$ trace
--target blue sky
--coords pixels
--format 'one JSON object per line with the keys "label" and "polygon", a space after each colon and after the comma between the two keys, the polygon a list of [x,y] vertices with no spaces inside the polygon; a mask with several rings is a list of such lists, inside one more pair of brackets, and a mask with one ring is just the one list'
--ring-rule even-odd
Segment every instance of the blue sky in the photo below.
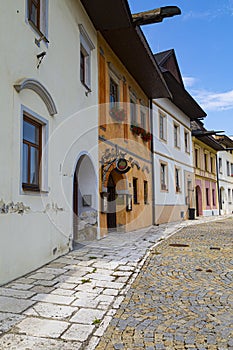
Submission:
{"label": "blue sky", "polygon": [[132,13],[144,11],[164,6],[173,5],[177,6],[183,11],[181,15],[166,19],[161,23],[151,25],[141,26],[154,53],[174,48],[183,79],[187,90],[193,96],[206,112],[207,116],[204,121],[206,128],[217,130],[224,130],[227,135],[233,135],[233,0],[167,0],[162,1],[158,0],[128,0]]}

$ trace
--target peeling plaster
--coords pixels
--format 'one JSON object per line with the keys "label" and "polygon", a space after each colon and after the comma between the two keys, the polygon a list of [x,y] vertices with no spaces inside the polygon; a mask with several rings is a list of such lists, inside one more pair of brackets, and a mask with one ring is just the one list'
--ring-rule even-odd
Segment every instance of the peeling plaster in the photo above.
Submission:
{"label": "peeling plaster", "polygon": [[49,212],[47,211],[52,211],[56,212],[56,213],[60,211],[64,211],[64,208],[60,207],[58,207],[58,204],[53,202],[51,204],[49,203],[47,204],[43,212],[44,213]]}
{"label": "peeling plaster", "polygon": [[27,213],[30,211],[30,207],[29,206],[25,206],[23,202],[19,202],[15,203],[13,201],[8,203],[9,204],[5,203],[3,199],[1,199],[0,202],[0,214],[16,213],[21,214]]}

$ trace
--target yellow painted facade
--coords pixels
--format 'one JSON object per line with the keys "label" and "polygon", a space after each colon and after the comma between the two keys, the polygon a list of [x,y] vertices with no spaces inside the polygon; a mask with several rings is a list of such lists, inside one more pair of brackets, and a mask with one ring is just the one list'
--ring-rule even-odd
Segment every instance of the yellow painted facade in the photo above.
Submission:
{"label": "yellow painted facade", "polygon": [[[99,33],[98,38],[99,89],[99,150],[100,176],[99,189],[101,201],[100,226],[100,235],[105,236],[109,230],[125,232],[152,225],[152,163],[150,145],[150,140],[142,140],[142,130],[150,138],[149,102],[148,98],[137,83],[114,53]],[[130,171],[123,174],[116,170],[118,158],[126,158]],[[130,129],[132,124],[141,128],[141,134],[138,135]],[[116,111],[120,112],[120,117],[112,113]],[[115,98],[117,95],[117,102],[110,100]],[[123,114],[125,120],[120,120]],[[112,209],[112,213],[106,213]],[[132,123],[132,115],[134,118]]]}
{"label": "yellow painted facade", "polygon": [[193,157],[194,161],[195,183],[196,209],[196,216],[209,215],[218,215],[218,192],[217,181],[216,160],[216,156],[217,152],[212,148],[197,138],[193,136]]}

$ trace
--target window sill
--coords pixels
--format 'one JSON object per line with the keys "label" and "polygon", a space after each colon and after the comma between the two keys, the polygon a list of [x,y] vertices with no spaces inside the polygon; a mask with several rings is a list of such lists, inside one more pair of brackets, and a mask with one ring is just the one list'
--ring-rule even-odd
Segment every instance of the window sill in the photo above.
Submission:
{"label": "window sill", "polygon": [[47,43],[48,45],[49,41],[45,35],[45,34],[41,32],[39,28],[29,19],[28,18],[28,22],[33,29],[37,32],[38,35],[39,33],[40,39],[37,39],[36,37],[35,42],[38,47],[40,46],[40,41],[42,41],[42,40],[46,43]]}
{"label": "window sill", "polygon": [[91,87],[88,87],[85,83],[81,81],[81,83],[85,89],[86,91],[85,90],[85,95],[88,96],[88,94],[89,94],[93,91],[89,88]]}

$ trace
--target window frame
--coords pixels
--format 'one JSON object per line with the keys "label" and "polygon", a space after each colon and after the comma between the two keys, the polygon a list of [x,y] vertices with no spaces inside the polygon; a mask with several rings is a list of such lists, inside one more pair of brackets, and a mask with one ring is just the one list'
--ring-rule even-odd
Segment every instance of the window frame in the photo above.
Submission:
{"label": "window frame", "polygon": [[181,169],[179,167],[175,166],[175,190],[176,194],[181,193]]}
{"label": "window frame", "polygon": [[218,167],[219,169],[218,170],[221,175],[223,172],[223,166],[222,157],[219,157],[218,162]]}
{"label": "window frame", "polygon": [[168,192],[168,164],[166,162],[160,161],[160,190],[163,192]]}
{"label": "window frame", "polygon": [[231,176],[230,171],[230,163],[227,159],[226,164],[227,176]]}
{"label": "window frame", "polygon": [[[19,182],[20,188],[20,194],[30,195],[31,192],[33,195],[40,194],[46,194],[49,192],[48,181],[48,145],[49,125],[48,120],[42,117],[27,107],[21,104],[20,125],[21,123],[20,132],[20,184]],[[23,183],[23,138],[24,116],[28,117],[31,120],[35,123],[39,124],[41,127],[41,153],[40,157],[39,178],[39,188],[32,188],[35,186],[24,186]]]}
{"label": "window frame", "polygon": [[[130,92],[130,97],[129,95],[130,101],[130,124],[133,125],[137,125],[138,123],[138,117],[137,102],[137,98],[135,94],[131,91]],[[132,111],[134,107],[134,113],[132,116]]]}
{"label": "window frame", "polygon": [[25,20],[27,24],[29,24],[34,31],[40,36],[39,40],[36,39],[35,42],[39,48],[40,46],[40,41],[42,40],[47,44],[49,43],[48,36],[48,7],[49,9],[48,2],[50,0],[38,0],[39,6],[39,14],[38,19],[36,24],[32,19],[31,13],[32,11],[32,6],[33,2],[35,5],[35,0],[26,0],[26,16]]}
{"label": "window frame", "polygon": [[[33,191],[40,191],[41,179],[41,168],[42,146],[42,124],[34,120],[28,113],[24,112],[23,117],[23,132],[24,130],[24,122],[26,122],[31,125],[32,125],[37,128],[38,132],[38,144],[34,143],[23,138],[23,146],[22,146],[24,149],[24,145],[27,145],[28,152],[27,169],[27,178],[29,182],[23,182],[24,174],[24,154],[23,152],[22,167],[22,186],[23,190],[28,191],[26,190]],[[31,150],[33,149],[37,149],[38,153],[38,169],[36,169],[36,176],[38,179],[38,184],[33,184],[30,180],[30,175],[32,166],[31,161]]]}
{"label": "window frame", "polygon": [[134,177],[133,178],[133,204],[139,204],[138,199],[138,178]]}
{"label": "window frame", "polygon": [[140,123],[141,127],[145,130],[147,130],[148,124],[147,126],[148,122],[147,113],[144,105],[141,105],[140,110]]}
{"label": "window frame", "polygon": [[174,122],[173,125],[173,130],[174,144],[174,148],[180,149],[180,125],[178,123]]}
{"label": "window frame", "polygon": [[160,110],[159,113],[159,139],[163,141],[167,141],[167,115],[163,113]]}
{"label": "window frame", "polygon": [[143,181],[144,195],[144,203],[145,205],[148,204],[148,181],[146,180]]}
{"label": "window frame", "polygon": [[[83,85],[88,92],[91,92],[92,73],[91,69],[92,57],[92,52],[95,48],[95,47],[84,27],[82,24],[79,24],[80,43],[79,52],[79,76],[81,84]],[[84,68],[83,80],[81,75],[81,73]],[[84,63],[82,59],[81,58],[83,54],[84,59]],[[84,64],[84,66],[82,66],[82,61]]]}
{"label": "window frame", "polygon": [[210,196],[210,191],[209,187],[206,187],[206,206],[209,207],[210,207],[210,199],[209,194]]}
{"label": "window frame", "polygon": [[[117,108],[119,104],[120,96],[120,89],[119,82],[114,78],[112,74],[110,74],[109,77],[109,105],[110,111],[113,108]],[[115,101],[111,101],[111,96],[114,96],[111,93],[111,85],[115,87],[116,92]]]}
{"label": "window frame", "polygon": [[190,154],[190,133],[189,131],[185,129],[184,132],[184,144],[185,152],[189,154]]}

